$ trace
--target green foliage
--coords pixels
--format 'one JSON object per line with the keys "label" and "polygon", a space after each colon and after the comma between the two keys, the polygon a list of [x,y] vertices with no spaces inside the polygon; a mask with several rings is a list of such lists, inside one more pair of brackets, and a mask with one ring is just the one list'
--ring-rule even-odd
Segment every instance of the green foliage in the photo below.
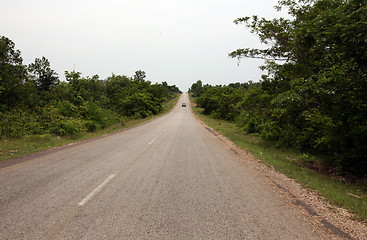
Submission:
{"label": "green foliage", "polygon": [[10,108],[19,105],[25,102],[24,95],[28,92],[25,86],[26,81],[28,80],[27,77],[26,67],[22,63],[23,59],[21,58],[21,54],[19,50],[15,50],[15,45],[9,38],[2,36],[0,38],[0,106],[0,110],[6,108]]}
{"label": "green foliage", "polygon": [[200,81],[199,79],[196,83],[192,84],[192,85],[189,91],[190,92],[193,94],[193,97],[200,97],[201,93],[203,87],[201,79]]}
{"label": "green foliage", "polygon": [[293,19],[277,19],[269,20],[255,16],[236,19],[235,24],[242,23],[254,33],[258,35],[262,43],[268,44],[268,49],[238,49],[228,55],[239,58],[245,57],[267,59],[266,65],[261,68],[268,71],[268,76],[264,76],[260,83],[243,85],[239,84],[231,84],[227,86],[204,86],[200,80],[193,84],[190,90],[196,98],[197,106],[203,108],[203,113],[216,118],[232,121],[247,133],[254,133],[279,145],[293,147],[309,154],[323,155],[326,160],[323,164],[334,169],[336,173],[357,177],[367,177],[367,171],[367,118],[367,42],[365,37],[367,33],[367,10],[366,1],[353,0],[349,1],[329,0],[291,1],[280,1],[278,8],[286,7]]}
{"label": "green foliage", "polygon": [[78,134],[84,131],[92,132],[102,128],[106,128],[117,123],[122,124],[129,118],[143,118],[160,113],[162,109],[162,104],[180,92],[176,86],[169,86],[166,82],[153,84],[146,80],[146,73],[140,70],[132,77],[113,75],[105,80],[101,80],[97,74],[91,77],[83,77],[80,72],[71,72],[65,71],[66,82],[60,82],[55,71],[51,69],[49,60],[44,57],[36,58],[34,62],[27,67],[23,65],[19,50],[14,49],[15,45],[11,40],[5,37],[0,37],[0,137],[18,137],[35,134],[40,135],[54,134],[59,136],[73,134]]}
{"label": "green foliage", "polygon": [[82,120],[81,119],[69,118],[60,118],[56,120],[58,121],[53,122],[49,131],[54,134],[60,136],[74,134],[76,134],[86,130],[84,127],[84,124]]}
{"label": "green foliage", "polygon": [[145,81],[146,75],[147,74],[143,71],[141,70],[137,70],[139,71],[136,71],[134,77],[133,76],[134,81],[139,81],[137,82],[141,81],[141,82]]}
{"label": "green foliage", "polygon": [[240,103],[240,115],[236,120],[238,126],[242,127],[245,131],[249,133],[253,133],[258,132],[256,133],[264,132],[264,126],[270,127],[268,125],[273,125],[271,122],[267,123],[266,119],[270,116],[269,107],[269,103],[271,96],[263,91],[260,87],[253,87],[246,92],[243,99]]}
{"label": "green foliage", "polygon": [[[305,1],[301,0],[293,1],[284,0],[279,2],[278,9],[287,8],[292,19],[277,19],[269,20],[255,16],[236,19],[235,24],[242,23],[260,38],[261,42],[271,45],[268,49],[238,49],[228,55],[239,58],[246,57],[267,59],[267,65],[262,68],[269,71],[269,77],[264,78],[258,91],[245,94],[251,96],[252,100],[245,98],[241,105],[241,113],[238,119],[238,124],[248,132],[255,132],[266,138],[275,140],[280,144],[284,144],[292,146],[307,152],[328,156],[328,165],[336,168],[339,173],[357,176],[367,176],[367,144],[367,105],[367,42],[365,37],[367,33],[367,2],[356,0],[347,1],[337,0],[315,0]],[[273,60],[285,60],[282,64]]]}
{"label": "green foliage", "polygon": [[13,110],[6,113],[0,113],[0,117],[1,121],[0,126],[0,135],[3,136],[19,137],[20,136],[31,134],[34,133],[30,130],[33,129],[36,133],[38,129],[39,128],[35,128],[32,123],[34,122],[34,120],[33,116],[28,115],[27,113],[20,109],[16,110]]}
{"label": "green foliage", "polygon": [[204,108],[204,114],[211,114],[213,117],[233,121],[237,117],[239,113],[239,109],[237,104],[243,97],[243,88],[235,88],[231,86],[218,86],[214,87],[206,85],[200,91],[200,96],[196,100],[198,106]]}
{"label": "green foliage", "polygon": [[105,81],[99,79],[99,75],[95,75],[92,77],[82,78],[80,72],[71,72],[65,71],[65,75],[66,79],[69,83],[72,89],[72,92],[75,104],[82,104],[83,101],[94,101],[101,102],[103,105],[107,101],[106,96],[106,90]]}
{"label": "green foliage", "polygon": [[29,72],[34,74],[34,76],[32,76],[36,78],[38,88],[42,91],[47,91],[53,86],[57,85],[59,80],[55,71],[50,68],[50,64],[49,60],[44,57],[40,58],[42,59],[37,58],[36,57],[35,62],[30,64],[28,68]]}
{"label": "green foliage", "polygon": [[177,87],[173,86],[169,86],[165,83],[161,84],[152,84],[147,81],[143,81],[142,74],[137,72],[133,79],[123,76],[113,75],[107,79],[106,83],[107,93],[107,97],[109,101],[108,105],[122,115],[135,118],[140,117],[144,118],[150,115],[154,115],[160,112],[162,108],[162,103],[169,99],[175,93],[179,91]]}
{"label": "green foliage", "polygon": [[[355,214],[357,218],[367,223],[367,188],[366,179],[361,179],[355,182],[346,182],[344,177],[338,177],[334,175],[329,176],[325,176],[324,172],[329,172],[330,168],[320,165],[321,159],[310,154],[305,153],[282,147],[274,147],[273,141],[267,141],[252,134],[246,134],[232,123],[227,121],[215,119],[203,114],[196,115],[206,124],[232,141],[238,146],[254,154],[255,157],[265,162],[284,174],[305,186],[314,190],[323,196],[330,203],[345,207]],[[199,108],[194,107],[192,112],[198,113]],[[317,169],[320,171],[313,171]]]}

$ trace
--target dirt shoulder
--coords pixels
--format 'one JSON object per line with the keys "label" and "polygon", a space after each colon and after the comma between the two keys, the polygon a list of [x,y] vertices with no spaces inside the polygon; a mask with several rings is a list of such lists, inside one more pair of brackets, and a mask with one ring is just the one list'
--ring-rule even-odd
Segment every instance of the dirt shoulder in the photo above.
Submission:
{"label": "dirt shoulder", "polygon": [[263,162],[257,159],[250,153],[240,148],[228,139],[203,123],[194,113],[196,119],[210,132],[222,142],[229,150],[234,152],[238,159],[242,162],[261,179],[265,182],[269,183],[273,188],[283,196],[285,201],[299,210],[309,222],[313,224],[316,228],[321,230],[327,234],[332,239],[367,239],[367,226],[363,223],[352,219],[353,215],[345,209],[333,205],[329,203],[321,196],[315,192],[300,185],[293,179],[288,178],[286,175],[278,172],[273,168],[268,166]]}

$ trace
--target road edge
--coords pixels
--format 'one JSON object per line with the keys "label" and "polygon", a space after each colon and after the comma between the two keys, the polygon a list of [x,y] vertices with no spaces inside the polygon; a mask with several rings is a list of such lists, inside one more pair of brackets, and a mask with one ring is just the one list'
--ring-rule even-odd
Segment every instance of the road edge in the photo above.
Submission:
{"label": "road edge", "polygon": [[297,208],[304,216],[315,228],[320,230],[329,236],[327,237],[334,239],[367,239],[367,226],[359,221],[352,219],[353,215],[346,209],[333,205],[325,200],[324,197],[311,189],[304,187],[295,181],[279,171],[253,156],[253,154],[239,147],[226,137],[219,133],[199,119],[191,106],[192,104],[190,100],[190,105],[191,111],[196,120],[211,134],[216,138],[243,163],[247,165],[249,169],[262,179],[271,185],[276,191],[280,193],[289,204]]}
{"label": "road edge", "polygon": [[0,169],[5,168],[22,163],[28,161],[32,160],[36,158],[44,156],[48,154],[54,153],[68,149],[77,146],[104,138],[113,135],[121,133],[148,123],[155,120],[165,116],[175,109],[178,106],[179,100],[182,94],[180,94],[175,105],[168,111],[164,113],[156,115],[156,116],[151,119],[139,123],[131,126],[104,134],[99,136],[86,139],[59,146],[54,147],[44,150],[27,155],[22,156],[5,160],[0,162]]}

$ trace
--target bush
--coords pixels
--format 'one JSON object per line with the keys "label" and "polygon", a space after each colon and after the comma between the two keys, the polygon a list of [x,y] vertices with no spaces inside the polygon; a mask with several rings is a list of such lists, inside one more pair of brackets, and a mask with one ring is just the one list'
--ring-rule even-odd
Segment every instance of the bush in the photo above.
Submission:
{"label": "bush", "polygon": [[79,111],[78,107],[68,101],[60,101],[56,104],[56,108],[57,108],[60,115],[67,117],[73,117],[75,118],[79,116]]}
{"label": "bush", "polygon": [[99,127],[97,123],[93,121],[88,121],[88,120],[84,122],[84,125],[88,132],[92,132],[96,131]]}
{"label": "bush", "polygon": [[42,132],[42,127],[37,123],[36,116],[29,113],[20,109],[16,109],[5,113],[1,113],[0,126],[0,136],[20,137],[26,135],[33,134],[37,134]]}
{"label": "bush", "polygon": [[50,129],[50,132],[56,135],[60,136],[72,134],[76,134],[81,132],[86,131],[86,129],[83,121],[79,119],[69,118],[65,118],[53,123]]}

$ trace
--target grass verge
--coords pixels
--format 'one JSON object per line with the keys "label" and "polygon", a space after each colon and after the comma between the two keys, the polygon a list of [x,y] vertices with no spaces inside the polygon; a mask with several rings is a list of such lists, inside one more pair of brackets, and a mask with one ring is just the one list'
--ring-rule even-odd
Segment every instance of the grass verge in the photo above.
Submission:
{"label": "grass verge", "polygon": [[[308,168],[302,166],[309,156],[291,149],[285,149],[272,146],[270,142],[267,142],[256,136],[246,134],[242,131],[233,123],[227,122],[222,120],[214,119],[201,113],[203,109],[197,107],[193,104],[191,104],[193,111],[204,123],[229,139],[239,147],[252,153],[255,157],[272,166],[276,169],[289,177],[294,179],[303,186],[313,189],[331,203],[348,209],[355,214],[355,219],[362,221],[367,223],[367,199],[366,180],[352,184],[346,182],[343,178],[334,176],[328,176]],[[189,100],[193,103],[193,98]]]}
{"label": "grass verge", "polygon": [[5,138],[0,139],[0,162],[14,158],[28,155],[55,147],[65,145],[71,143],[93,138],[134,126],[161,116],[171,110],[176,104],[178,100],[180,95],[178,93],[174,98],[170,100],[163,104],[163,108],[160,114],[141,119],[127,121],[123,124],[117,124],[104,129],[100,129],[96,131],[91,133],[87,132],[80,133],[75,135],[60,136],[50,135],[35,135],[27,136],[16,138]]}

